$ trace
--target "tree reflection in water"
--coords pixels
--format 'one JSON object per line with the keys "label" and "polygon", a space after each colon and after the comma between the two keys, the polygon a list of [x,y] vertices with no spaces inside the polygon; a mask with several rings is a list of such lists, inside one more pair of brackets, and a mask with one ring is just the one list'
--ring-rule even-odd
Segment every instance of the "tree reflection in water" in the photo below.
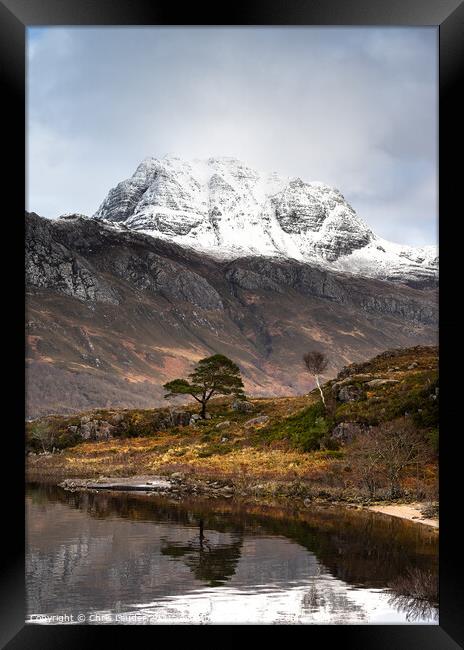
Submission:
{"label": "tree reflection in water", "polygon": [[243,531],[236,531],[230,543],[214,543],[204,535],[204,520],[199,519],[199,534],[195,536],[186,544],[161,540],[161,553],[174,559],[182,559],[192,572],[196,579],[206,583],[211,587],[221,586],[234,575],[241,555],[241,549],[243,541]]}
{"label": "tree reflection in water", "polygon": [[367,619],[363,606],[354,602],[343,592],[328,580],[326,576],[321,576],[321,570],[319,566],[316,573],[311,579],[311,583],[309,588],[305,593],[302,600],[302,609],[316,613],[325,612],[328,619],[335,623],[344,623],[354,612],[356,615],[356,619],[359,623]]}
{"label": "tree reflection in water", "polygon": [[411,622],[425,619],[438,620],[438,575],[436,571],[420,569],[416,567],[409,567],[403,575],[390,582],[389,585],[393,592],[389,600],[390,604],[406,614],[407,620]]}

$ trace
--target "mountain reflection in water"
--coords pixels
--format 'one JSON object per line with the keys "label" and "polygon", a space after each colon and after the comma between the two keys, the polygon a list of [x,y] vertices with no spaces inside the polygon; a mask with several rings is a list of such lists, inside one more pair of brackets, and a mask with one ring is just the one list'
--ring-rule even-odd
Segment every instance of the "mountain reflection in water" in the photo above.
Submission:
{"label": "mountain reflection in water", "polygon": [[130,493],[70,493],[54,486],[30,485],[27,491],[27,520],[28,540],[26,564],[29,622],[37,615],[84,614],[86,622],[207,622],[396,623],[400,622],[437,623],[437,595],[438,535],[426,527],[366,511],[356,511],[333,507],[321,507],[292,513],[283,508],[246,507],[233,501],[196,501],[176,503],[155,496]]}

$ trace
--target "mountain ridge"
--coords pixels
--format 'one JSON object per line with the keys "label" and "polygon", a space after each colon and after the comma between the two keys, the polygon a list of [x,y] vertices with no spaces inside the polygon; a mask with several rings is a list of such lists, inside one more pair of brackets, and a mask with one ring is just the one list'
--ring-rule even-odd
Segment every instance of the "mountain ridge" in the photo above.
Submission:
{"label": "mountain ridge", "polygon": [[376,235],[358,215],[339,190],[320,182],[306,182],[301,179],[260,173],[235,158],[220,157],[190,161],[170,156],[160,159],[149,157],[141,162],[132,176],[111,189],[93,217],[112,224],[117,228],[126,228],[171,241],[220,259],[235,259],[251,256],[276,257],[292,259],[335,271],[426,287],[437,286],[438,255],[436,246],[411,247],[390,242]]}

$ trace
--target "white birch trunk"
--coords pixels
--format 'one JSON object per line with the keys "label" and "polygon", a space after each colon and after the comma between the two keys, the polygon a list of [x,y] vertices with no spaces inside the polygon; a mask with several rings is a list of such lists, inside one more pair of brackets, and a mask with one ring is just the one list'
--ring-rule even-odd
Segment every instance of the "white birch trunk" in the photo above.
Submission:
{"label": "white birch trunk", "polygon": [[324,407],[326,407],[325,399],[319,382],[318,375],[315,375],[316,383],[319,390]]}

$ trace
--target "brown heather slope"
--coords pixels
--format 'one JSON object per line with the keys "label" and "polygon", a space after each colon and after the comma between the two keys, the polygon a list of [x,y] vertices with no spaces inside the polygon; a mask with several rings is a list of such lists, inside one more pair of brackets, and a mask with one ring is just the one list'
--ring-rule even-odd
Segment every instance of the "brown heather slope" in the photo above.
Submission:
{"label": "brown heather slope", "polygon": [[251,258],[222,262],[147,236],[116,230],[91,219],[73,218],[51,221],[27,214],[27,356],[27,415],[31,417],[52,413],[73,413],[97,407],[147,408],[163,404],[162,383],[189,372],[198,359],[218,352],[233,358],[241,368],[247,392],[256,396],[298,395],[307,392],[313,385],[301,362],[302,354],[312,348],[328,353],[330,364],[325,378],[333,377],[346,363],[362,361],[387,348],[436,343],[437,328],[436,289],[414,287],[326,272],[291,260]]}

